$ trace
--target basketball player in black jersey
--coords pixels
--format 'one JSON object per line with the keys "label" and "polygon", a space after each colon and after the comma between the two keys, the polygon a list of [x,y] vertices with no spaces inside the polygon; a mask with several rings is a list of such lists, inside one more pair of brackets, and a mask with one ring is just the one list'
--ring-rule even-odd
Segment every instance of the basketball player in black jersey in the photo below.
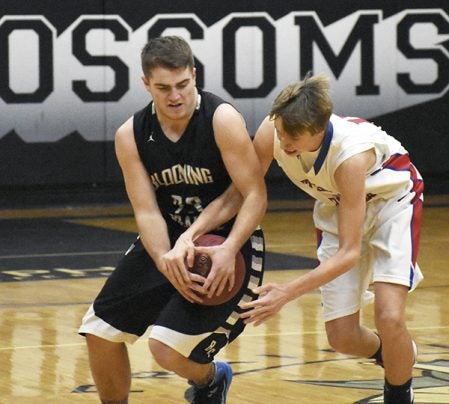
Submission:
{"label": "basketball player in black jersey", "polygon": [[[139,231],[139,238],[127,251],[83,318],[80,333],[86,337],[92,374],[102,403],[127,403],[131,382],[130,364],[125,343],[133,343],[152,325],[149,340],[149,346],[155,360],[163,368],[188,380],[191,385],[184,397],[191,403],[225,403],[233,372],[227,363],[213,361],[215,355],[244,330],[244,324],[238,317],[240,301],[255,299],[252,289],[262,283],[264,248],[263,234],[258,227],[266,208],[266,192],[262,172],[243,118],[232,106],[213,94],[199,90],[196,86],[192,51],[184,39],[174,36],[151,39],[141,52],[143,82],[152,97],[152,102],[125,122],[116,133],[116,152]],[[202,213],[215,203],[233,182],[243,197],[243,203],[236,217],[216,228],[210,228],[212,223],[201,219]],[[207,280],[189,272],[186,265],[193,265],[194,239],[204,232],[213,232],[227,238],[221,246],[210,248],[213,265]],[[247,271],[245,282],[238,294],[228,302],[218,306],[201,306],[201,294],[219,294],[234,283],[234,256],[240,250],[244,254]]]}

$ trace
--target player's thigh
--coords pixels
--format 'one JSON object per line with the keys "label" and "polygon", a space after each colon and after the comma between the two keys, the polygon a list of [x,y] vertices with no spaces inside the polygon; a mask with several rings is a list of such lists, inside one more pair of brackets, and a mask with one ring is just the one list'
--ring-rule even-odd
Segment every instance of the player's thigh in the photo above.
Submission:
{"label": "player's thigh", "polygon": [[405,323],[406,302],[409,289],[404,285],[380,282],[376,282],[374,285],[375,291],[375,320],[377,328],[381,328],[383,324],[396,326],[396,325]]}
{"label": "player's thigh", "polygon": [[326,321],[325,326],[327,336],[329,342],[332,346],[336,346],[347,343],[347,341],[351,342],[353,338],[359,336],[360,324],[360,311],[355,312],[346,316],[337,318],[329,321]]}
{"label": "player's thigh", "polygon": [[379,223],[376,228],[371,237],[370,243],[373,250],[373,282],[380,282],[404,285],[412,289],[422,280],[422,275],[416,260],[419,245],[420,219],[414,206],[410,204],[397,205],[396,201],[390,201],[382,210],[379,215]]}

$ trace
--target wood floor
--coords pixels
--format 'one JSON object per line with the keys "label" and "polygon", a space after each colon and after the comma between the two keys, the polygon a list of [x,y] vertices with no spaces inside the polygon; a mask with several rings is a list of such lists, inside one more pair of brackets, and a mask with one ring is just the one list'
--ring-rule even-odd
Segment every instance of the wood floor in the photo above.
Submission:
{"label": "wood floor", "polygon": [[[80,403],[98,403],[97,397],[88,366],[84,339],[76,334],[81,318],[112,268],[108,265],[80,269],[76,264],[85,254],[75,248],[65,253],[72,254],[73,264],[54,268],[52,273],[44,266],[39,269],[26,267],[33,257],[42,258],[27,240],[32,226],[25,231],[2,236],[2,242],[15,244],[14,235],[23,237],[20,254],[8,252],[4,247],[0,260],[0,272],[3,276],[0,286],[0,404]],[[279,315],[259,327],[249,326],[241,337],[219,354],[219,358],[232,362],[234,377],[228,400],[229,404],[252,403],[380,403],[383,383],[382,369],[363,359],[344,356],[333,352],[328,346],[321,317],[318,292],[313,292],[286,306]],[[436,197],[426,203],[421,250],[419,259],[425,278],[420,287],[409,296],[407,315],[409,328],[418,345],[418,360],[414,371],[415,403],[449,403],[449,197]],[[296,262],[315,257],[315,238],[311,219],[310,202],[274,201],[263,223],[267,240],[267,250],[276,257],[288,257],[286,268],[268,268],[265,281],[281,281],[298,276],[311,268],[295,268]],[[173,374],[165,372],[152,360],[144,337],[129,348],[133,373],[130,403],[182,403],[186,383]],[[98,228],[124,232],[132,238],[135,227],[129,206],[70,209],[0,211],[0,225],[17,224],[36,218],[58,219],[54,224],[69,222],[88,230]],[[361,315],[365,323],[373,327],[372,306]],[[23,265],[10,266],[21,257],[25,259]],[[67,277],[54,277],[55,270]],[[100,256],[104,246],[99,246],[97,252]],[[104,257],[111,252],[104,250]]]}

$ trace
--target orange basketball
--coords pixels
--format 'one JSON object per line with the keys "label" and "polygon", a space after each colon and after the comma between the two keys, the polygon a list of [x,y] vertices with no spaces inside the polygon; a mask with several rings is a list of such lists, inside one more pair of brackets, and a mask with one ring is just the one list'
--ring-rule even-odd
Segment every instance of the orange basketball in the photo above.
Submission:
{"label": "orange basketball", "polygon": [[[201,304],[210,306],[223,304],[233,298],[240,289],[245,279],[246,269],[245,262],[242,254],[240,250],[236,256],[235,265],[235,280],[233,288],[230,291],[226,286],[220,295],[215,295],[209,298],[209,297],[202,295],[203,301]],[[212,265],[211,258],[205,254],[196,254],[193,267],[188,269],[192,272],[197,273],[205,277],[207,277]],[[200,246],[213,246],[222,244],[225,240],[225,238],[221,236],[213,234],[206,234],[201,236],[195,241],[195,245]]]}

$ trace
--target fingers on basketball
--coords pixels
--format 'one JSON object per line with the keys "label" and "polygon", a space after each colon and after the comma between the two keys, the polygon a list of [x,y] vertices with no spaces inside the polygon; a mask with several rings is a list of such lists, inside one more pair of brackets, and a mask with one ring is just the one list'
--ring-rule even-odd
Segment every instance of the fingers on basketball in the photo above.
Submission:
{"label": "fingers on basketball", "polygon": [[[220,295],[214,295],[210,297],[201,295],[203,301],[201,304],[210,306],[215,305],[219,305],[227,302],[235,296],[241,288],[245,278],[246,271],[244,258],[240,251],[236,254],[235,269],[235,279],[234,286],[229,291],[229,288],[224,288]],[[206,278],[210,271],[212,264],[211,258],[206,253],[199,253],[195,255],[193,267],[188,269],[192,272],[199,274]],[[221,236],[213,234],[206,234],[199,237],[195,242],[195,246],[214,246],[222,244],[225,240],[225,238]]]}

